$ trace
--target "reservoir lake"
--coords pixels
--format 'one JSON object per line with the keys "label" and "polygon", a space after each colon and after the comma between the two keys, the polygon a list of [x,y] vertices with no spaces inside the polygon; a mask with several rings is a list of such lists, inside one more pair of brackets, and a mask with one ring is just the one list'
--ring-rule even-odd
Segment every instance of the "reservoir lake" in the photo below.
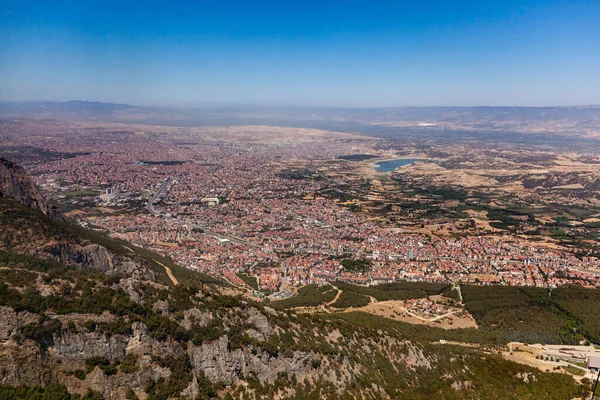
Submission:
{"label": "reservoir lake", "polygon": [[375,170],[378,172],[382,172],[386,173],[395,170],[396,168],[411,164],[420,160],[418,159],[394,159],[392,160],[383,161],[375,163],[376,167]]}

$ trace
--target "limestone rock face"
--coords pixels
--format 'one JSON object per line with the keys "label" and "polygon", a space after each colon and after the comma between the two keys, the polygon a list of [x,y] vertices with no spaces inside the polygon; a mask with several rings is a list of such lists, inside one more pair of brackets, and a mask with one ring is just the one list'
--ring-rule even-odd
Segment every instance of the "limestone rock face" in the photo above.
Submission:
{"label": "limestone rock face", "polygon": [[80,380],[75,377],[69,377],[66,383],[72,393],[76,393],[83,395],[89,388],[98,392],[106,399],[124,400],[128,399],[131,392],[135,393],[140,398],[146,398],[147,396],[144,392],[144,388],[149,382],[161,379],[168,379],[171,374],[168,369],[159,367],[150,367],[148,360],[142,360],[140,369],[133,373],[107,376],[98,368],[95,369],[86,376],[84,380]]}
{"label": "limestone rock face", "polygon": [[116,335],[110,336],[91,333],[79,333],[77,334],[67,334],[55,337],[54,347],[50,349],[58,357],[65,360],[78,361],[82,361],[89,357],[101,356],[111,360],[120,360],[124,358],[128,340],[123,335]]}
{"label": "limestone rock face", "polygon": [[188,351],[190,356],[190,360],[195,372],[199,373],[203,372],[209,379],[231,385],[242,368],[244,357],[242,351],[239,349],[233,352],[229,352],[228,347],[228,340],[227,336],[223,336],[219,339],[210,343],[205,343],[200,346],[195,346],[191,345]]}
{"label": "limestone rock face", "polygon": [[[179,323],[186,326],[192,332],[199,327],[208,325],[219,317],[230,330],[215,340],[208,340],[196,346],[192,341],[158,340],[144,322],[132,320],[129,331],[124,334],[111,334],[96,330],[90,332],[82,326],[82,320],[113,321],[118,317],[107,312],[99,315],[74,313],[63,315],[46,312],[45,318],[58,318],[64,327],[73,322],[76,329],[61,329],[53,332],[52,337],[41,346],[30,339],[19,338],[19,328],[38,319],[39,315],[23,311],[15,312],[11,307],[0,307],[0,385],[45,385],[53,381],[63,383],[71,393],[83,394],[89,389],[100,392],[106,399],[125,400],[133,392],[140,398],[148,398],[145,390],[151,382],[169,379],[175,372],[157,360],[186,358],[189,362],[190,380],[177,396],[196,397],[202,390],[201,379],[208,378],[212,383],[228,387],[245,386],[250,379],[256,379],[263,385],[272,385],[283,376],[301,382],[320,380],[341,391],[353,385],[361,367],[343,355],[325,355],[316,350],[280,349],[275,353],[254,344],[233,348],[229,336],[233,325],[243,321],[245,334],[254,337],[258,342],[265,341],[283,329],[270,319],[273,314],[258,307],[250,306],[228,310],[219,316],[201,308],[192,308],[185,310]],[[398,359],[410,370],[431,369],[435,359],[427,355],[422,346],[382,335],[379,339],[353,339],[348,344],[367,357],[375,350],[386,352],[386,357]],[[107,374],[99,367],[87,371],[86,360],[92,357],[103,357],[116,364],[133,357],[136,368],[129,371],[120,370],[113,374]],[[324,339],[336,342],[343,336],[337,331],[333,331]],[[72,373],[77,370],[83,370],[87,373],[81,378]],[[517,376],[524,380],[535,380],[535,376]],[[455,390],[468,390],[464,382]],[[386,349],[405,349],[399,352]]]}
{"label": "limestone rock face", "polygon": [[92,269],[107,273],[118,273],[136,279],[153,281],[155,277],[155,273],[145,266],[128,258],[116,255],[110,252],[104,247],[97,244],[88,244],[86,245],[67,243],[62,242],[45,247],[41,251],[60,263],[71,265],[75,265],[85,269]]}
{"label": "limestone rock face", "polygon": [[8,385],[17,386],[48,383],[51,377],[51,365],[48,359],[39,352],[37,346],[30,342],[19,344],[11,340],[5,343],[0,346],[0,385]]}
{"label": "limestone rock face", "polygon": [[201,311],[195,308],[184,311],[184,319],[179,324],[184,328],[190,330],[195,325],[202,327],[207,326],[213,319],[212,313],[207,311]]}
{"label": "limestone rock face", "polygon": [[0,306],[0,343],[9,341],[12,335],[17,333],[18,328],[22,327],[27,324],[38,320],[38,315],[24,311],[17,313],[10,307]]}
{"label": "limestone rock face", "polygon": [[176,342],[162,342],[152,339],[149,331],[146,325],[140,322],[134,322],[132,325],[132,334],[129,338],[126,348],[127,353],[131,353],[139,356],[154,355],[158,355],[162,357],[169,356],[180,356],[185,352]]}
{"label": "limestone rock face", "polygon": [[11,198],[24,205],[30,208],[38,210],[47,215],[55,217],[59,215],[58,210],[46,200],[38,188],[21,167],[5,159],[0,158],[0,197],[4,197]]}
{"label": "limestone rock face", "polygon": [[272,334],[273,330],[266,316],[259,311],[258,309],[254,308],[249,308],[247,312],[247,322],[255,326],[260,333],[266,337],[268,337]]}
{"label": "limestone rock face", "polygon": [[9,340],[13,332],[18,328],[18,324],[17,313],[13,311],[13,309],[9,307],[2,306],[0,309],[0,341],[3,342]]}
{"label": "limestone rock face", "polygon": [[311,367],[310,363],[313,357],[313,353],[294,351],[291,357],[274,357],[263,351],[254,352],[237,349],[230,352],[228,339],[226,335],[215,341],[197,346],[189,345],[188,352],[193,369],[196,374],[204,373],[211,381],[221,382],[227,385],[231,385],[237,380],[239,375],[256,377],[262,382],[274,382],[279,373],[286,373],[290,375],[304,375],[310,371]]}

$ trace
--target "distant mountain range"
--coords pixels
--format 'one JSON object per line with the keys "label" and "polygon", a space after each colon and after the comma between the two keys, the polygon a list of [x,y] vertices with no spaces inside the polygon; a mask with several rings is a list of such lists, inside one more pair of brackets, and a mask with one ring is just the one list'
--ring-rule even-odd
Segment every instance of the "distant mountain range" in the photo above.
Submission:
{"label": "distant mountain range", "polygon": [[67,102],[16,102],[0,103],[0,117],[7,117],[46,119],[90,120],[100,120],[109,121],[133,119],[143,120],[154,116],[171,117],[169,110],[160,108],[140,107],[124,104],[82,101],[69,101]]}
{"label": "distant mountain range", "polygon": [[257,124],[303,126],[328,129],[362,131],[357,126],[370,126],[404,128],[421,128],[429,130],[506,131],[524,133],[546,133],[563,134],[567,136],[600,137],[600,105],[553,107],[506,107],[492,106],[470,107],[416,107],[362,108],[238,106],[207,109],[152,107],[145,107],[123,104],[81,101],[63,102],[38,102],[0,103],[0,117],[7,118],[57,119],[62,120],[90,120],[112,122],[130,122],[189,126],[212,125],[232,125]]}

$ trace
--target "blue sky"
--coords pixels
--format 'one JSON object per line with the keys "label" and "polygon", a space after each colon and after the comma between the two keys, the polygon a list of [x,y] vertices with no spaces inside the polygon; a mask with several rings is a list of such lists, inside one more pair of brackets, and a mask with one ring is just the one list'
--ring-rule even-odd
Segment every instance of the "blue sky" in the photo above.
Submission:
{"label": "blue sky", "polygon": [[508,0],[321,1],[303,0],[257,1],[200,0],[142,1],[55,1],[2,0],[0,4],[0,101],[77,100],[124,102],[143,105],[212,106],[239,104],[346,106],[357,107],[379,107],[413,105],[547,105],[600,104],[600,1]]}

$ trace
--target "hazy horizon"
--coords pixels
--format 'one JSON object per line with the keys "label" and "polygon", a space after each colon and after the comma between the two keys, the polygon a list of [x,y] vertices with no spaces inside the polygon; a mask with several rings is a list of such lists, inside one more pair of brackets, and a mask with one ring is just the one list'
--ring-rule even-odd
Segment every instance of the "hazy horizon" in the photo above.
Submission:
{"label": "hazy horizon", "polygon": [[67,101],[75,99],[149,106],[192,107],[262,106],[373,108],[412,106],[563,106],[600,104],[600,54],[596,49],[600,38],[600,3],[589,1],[453,1],[395,2],[337,1],[292,3],[269,1],[239,2],[182,1],[173,6],[156,0],[144,3],[108,1],[94,5],[71,1],[49,2],[36,1],[24,2],[8,0],[0,14],[0,101]]}
{"label": "hazy horizon", "polygon": [[238,103],[206,104],[179,104],[176,102],[173,104],[156,104],[132,103],[113,101],[108,100],[104,101],[75,99],[63,100],[44,100],[35,99],[31,100],[0,100],[0,104],[35,103],[67,103],[71,102],[111,104],[138,107],[182,109],[201,109],[210,110],[245,108],[312,108],[335,109],[354,109],[358,110],[379,109],[410,108],[484,108],[488,107],[493,108],[553,108],[600,107],[600,103],[596,104],[575,104],[555,105],[551,104],[530,106],[526,105],[499,104],[497,105],[482,104],[476,105],[449,105],[443,104],[421,105],[410,105],[412,104],[393,106],[373,107],[326,105],[288,104],[261,103],[247,104]]}

